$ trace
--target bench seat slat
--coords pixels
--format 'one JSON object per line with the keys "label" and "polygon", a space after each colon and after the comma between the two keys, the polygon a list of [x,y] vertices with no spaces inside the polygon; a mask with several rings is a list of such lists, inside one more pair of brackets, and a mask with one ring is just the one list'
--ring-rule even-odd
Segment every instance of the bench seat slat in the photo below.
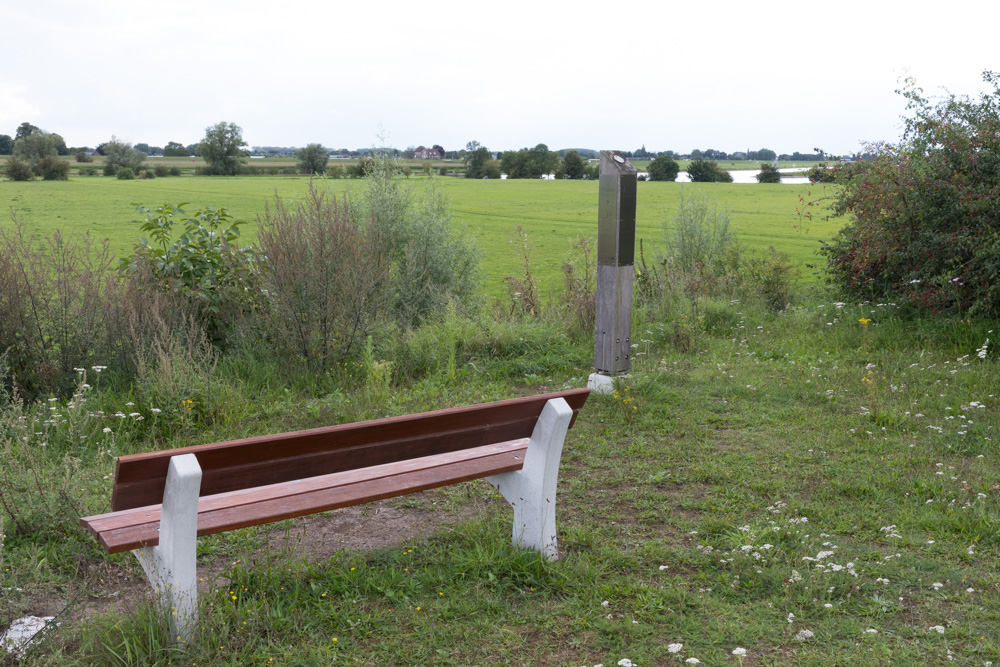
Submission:
{"label": "bench seat slat", "polygon": [[117,511],[156,504],[162,500],[167,467],[172,456],[189,453],[195,454],[203,471],[202,492],[206,495],[289,481],[306,476],[320,475],[499,442],[530,436],[539,414],[548,400],[557,396],[565,399],[576,415],[586,400],[588,389],[580,389],[406,416],[174,449],[119,457],[111,508]]}
{"label": "bench seat slat", "polygon": [[[505,442],[375,466],[365,469],[351,470],[248,489],[206,496],[199,499],[198,536],[207,535],[406,494],[487,476],[521,469],[529,438],[519,438]],[[85,518],[80,520],[109,552],[114,553],[157,544],[161,505],[149,506]]]}

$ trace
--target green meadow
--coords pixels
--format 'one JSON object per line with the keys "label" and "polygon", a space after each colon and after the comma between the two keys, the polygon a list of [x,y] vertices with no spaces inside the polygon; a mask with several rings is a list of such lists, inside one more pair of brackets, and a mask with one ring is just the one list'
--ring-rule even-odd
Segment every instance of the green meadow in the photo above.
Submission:
{"label": "green meadow", "polygon": [[[73,178],[65,182],[0,182],[0,196],[25,223],[44,232],[85,233],[108,240],[115,253],[126,255],[138,237],[136,203],[148,206],[187,202],[189,212],[208,206],[229,208],[235,217],[249,221],[244,228],[244,240],[253,242],[257,218],[276,194],[290,199],[305,196],[310,181],[305,177],[179,177],[129,181],[96,177]],[[406,182],[413,188],[437,187],[449,198],[454,221],[473,234],[484,257],[485,290],[493,296],[504,292],[503,277],[520,274],[522,268],[511,242],[517,225],[526,231],[532,254],[532,270],[539,288],[545,292],[562,289],[560,267],[573,239],[583,236],[596,243],[597,212],[597,183],[593,181],[493,180],[413,177]],[[806,265],[816,261],[815,250],[839,228],[841,220],[824,219],[816,205],[812,219],[800,218],[796,212],[806,202],[824,196],[823,186],[639,182],[636,238],[642,242],[647,262],[652,262],[662,235],[662,225],[672,217],[680,196],[699,197],[729,214],[739,240],[748,247],[762,252],[772,247],[788,255],[807,281],[813,277]],[[342,197],[357,197],[364,183],[356,180],[318,180],[319,185]]]}
{"label": "green meadow", "polygon": [[[511,233],[520,225],[529,237],[532,271],[541,289],[554,294],[534,313],[521,308],[446,309],[425,325],[367,338],[363,351],[322,371],[273,350],[259,316],[224,349],[170,330],[131,372],[91,350],[69,393],[18,402],[0,382],[0,631],[26,615],[54,620],[18,658],[0,652],[1,665],[240,665],[664,666],[1000,665],[1000,381],[994,321],[920,316],[903,303],[846,303],[808,270],[819,241],[833,236],[841,220],[800,219],[795,208],[826,193],[810,186],[639,183],[638,233],[649,260],[681,197],[703,197],[729,213],[740,242],[760,252],[774,246],[802,268],[802,280],[777,304],[754,284],[714,282],[675,269],[661,291],[637,289],[632,369],[608,395],[591,395],[565,441],[556,503],[560,558],[553,563],[510,545],[510,506],[483,480],[296,520],[201,538],[198,547],[200,622],[193,642],[179,645],[168,634],[142,570],[131,553],[107,555],[79,525],[79,517],[108,511],[117,456],[432,410],[583,386],[591,369],[594,339],[587,299],[561,289],[560,267],[574,236],[596,236],[597,183],[560,181],[483,181],[411,178],[409,188],[439,187],[450,200],[452,217],[478,238],[489,293],[504,302],[503,277],[521,272]],[[128,182],[107,178],[0,184],[0,195],[31,228],[93,233],[124,255],[137,238],[135,203],[226,207],[249,221],[244,238],[253,242],[256,217],[274,195],[295,199],[308,192],[306,178],[172,178]],[[325,181],[338,196],[360,197],[364,181]]]}

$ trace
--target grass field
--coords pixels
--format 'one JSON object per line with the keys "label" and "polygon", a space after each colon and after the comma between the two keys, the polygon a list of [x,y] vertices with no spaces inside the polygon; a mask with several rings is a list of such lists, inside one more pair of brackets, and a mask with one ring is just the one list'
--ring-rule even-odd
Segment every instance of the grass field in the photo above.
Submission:
{"label": "grass field", "polygon": [[[126,254],[138,237],[136,203],[153,206],[165,203],[190,202],[190,212],[205,206],[228,207],[236,217],[252,222],[243,229],[246,242],[253,241],[256,218],[276,193],[283,197],[302,197],[310,181],[304,177],[181,177],[128,181],[97,177],[73,178],[65,182],[0,182],[0,197],[30,226],[44,231],[85,232],[109,241],[115,253]],[[485,290],[494,296],[503,292],[503,277],[520,273],[520,264],[509,246],[515,226],[521,225],[526,232],[533,250],[533,271],[542,292],[561,289],[560,267],[572,239],[583,235],[596,242],[597,182],[588,181],[488,180],[437,177],[432,181],[449,197],[454,221],[474,234],[485,258]],[[829,239],[841,225],[841,220],[825,220],[817,213],[812,220],[800,220],[795,211],[802,205],[800,198],[821,198],[823,186],[771,185],[691,184],[639,182],[636,238],[643,240],[647,261],[652,261],[663,224],[675,212],[680,193],[703,198],[730,214],[735,232],[748,247],[762,251],[771,246],[785,253],[801,268],[814,261],[819,240]],[[320,180],[320,185],[341,196],[350,196],[364,183],[352,180]],[[407,183],[416,189],[427,187],[428,179],[412,177]],[[803,268],[803,279],[810,280],[812,271]]]}
{"label": "grass field", "polygon": [[[923,318],[896,303],[846,303],[816,282],[799,285],[790,306],[776,309],[755,298],[680,289],[635,309],[633,368],[609,396],[591,396],[566,442],[558,492],[559,561],[551,563],[510,547],[509,507],[481,481],[269,527],[237,531],[200,540],[201,622],[194,645],[173,646],[134,557],[105,555],[78,525],[79,517],[108,511],[116,456],[442,408],[584,385],[591,368],[594,338],[555,307],[536,318],[505,309],[447,313],[432,324],[370,342],[366,356],[318,373],[237,339],[225,352],[169,342],[130,376],[96,358],[79,371],[76,394],[19,405],[0,389],[0,630],[23,615],[55,616],[55,624],[19,659],[0,654],[0,664],[35,665],[572,665],[983,665],[1000,662],[1000,379],[993,321]],[[224,206],[251,220],[273,194],[303,196],[306,178],[178,178],[128,182],[102,178],[0,185],[0,193],[34,228],[91,231],[124,253],[135,239],[133,202]],[[502,293],[502,277],[519,271],[510,231],[522,224],[533,246],[532,270],[555,292],[569,238],[594,235],[597,192],[595,182],[435,180],[451,200],[453,216],[479,239],[491,293]],[[709,197],[729,212],[742,241],[757,249],[773,245],[803,264],[840,221],[796,226],[795,209],[808,186],[639,183],[638,236],[653,243],[681,193]],[[337,193],[356,193],[361,181],[326,181]]]}

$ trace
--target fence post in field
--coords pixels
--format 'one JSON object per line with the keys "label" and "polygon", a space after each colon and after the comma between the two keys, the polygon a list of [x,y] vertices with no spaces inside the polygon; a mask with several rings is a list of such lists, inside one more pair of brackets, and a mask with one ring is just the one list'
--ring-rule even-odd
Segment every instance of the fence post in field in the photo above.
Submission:
{"label": "fence post in field", "polygon": [[617,151],[600,151],[599,186],[595,347],[594,360],[594,373],[590,375],[588,385],[593,391],[610,394],[613,377],[627,373],[631,367],[632,304],[633,291],[637,184],[637,170]]}

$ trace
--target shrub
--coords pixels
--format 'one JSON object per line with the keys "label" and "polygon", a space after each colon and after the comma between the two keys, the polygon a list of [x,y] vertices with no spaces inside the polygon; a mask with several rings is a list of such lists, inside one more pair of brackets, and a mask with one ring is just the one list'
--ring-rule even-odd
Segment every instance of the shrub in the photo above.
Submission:
{"label": "shrub", "polygon": [[[167,204],[153,209],[139,208],[147,217],[139,229],[148,234],[134,249],[133,256],[121,261],[119,272],[150,281],[149,287],[161,294],[181,300],[181,309],[186,309],[206,328],[214,342],[223,342],[229,325],[258,303],[258,294],[254,281],[256,254],[252,249],[238,247],[239,228],[245,221],[234,220],[227,209],[206,208],[195,213],[193,217],[182,217],[185,213],[180,206]],[[183,233],[173,239],[173,226],[179,222],[183,225]]]}
{"label": "shrub", "polygon": [[897,145],[878,144],[867,147],[874,159],[839,170],[834,209],[839,214],[850,214],[854,217],[824,249],[829,277],[848,297],[859,298],[903,297],[920,309],[936,312],[962,312],[994,317],[1000,314],[1000,285],[996,280],[1000,249],[996,234],[1000,220],[1000,75],[986,71],[982,77],[991,88],[977,99],[952,95],[932,104],[910,80],[902,92],[913,116],[903,119],[904,133]]}
{"label": "shrub", "polygon": [[748,251],[738,243],[731,228],[729,216],[703,200],[686,197],[682,191],[673,224],[664,224],[663,240],[666,249],[651,266],[647,265],[641,244],[636,279],[636,290],[642,304],[655,309],[672,308],[681,304],[681,312],[691,311],[691,318],[686,325],[674,328],[679,340],[689,340],[691,321],[697,319],[697,304],[701,298],[736,298],[756,301],[775,311],[783,309],[790,300],[795,274],[794,268],[786,256],[773,250],[763,257]]}
{"label": "shrub", "polygon": [[3,173],[10,181],[29,181],[34,179],[35,175],[28,162],[16,156],[8,157],[3,169]]}
{"label": "shrub", "polygon": [[396,321],[403,327],[414,326],[454,298],[467,305],[477,297],[479,271],[478,254],[471,236],[453,228],[448,203],[432,179],[423,182],[425,187],[422,193],[396,176],[396,161],[384,153],[371,161],[361,205],[351,210],[357,224],[372,224],[385,241],[394,268],[392,290],[394,303],[392,308]]}
{"label": "shrub", "polygon": [[152,168],[149,167],[142,169],[139,173],[140,178],[145,179],[153,179],[156,177],[155,170]]}
{"label": "shrub", "polygon": [[75,158],[76,162],[81,163],[88,163],[93,162],[93,157],[84,151],[76,152]]}
{"label": "shrub", "polygon": [[135,178],[135,174],[132,168],[128,167],[121,167],[117,169],[115,175],[118,180],[132,180]]}
{"label": "shrub", "polygon": [[181,169],[177,166],[171,166],[169,169],[169,175],[172,176],[181,176]]}
{"label": "shrub", "polygon": [[68,180],[68,176],[70,169],[70,164],[56,157],[51,156],[47,156],[40,159],[35,166],[35,171],[45,180]]}
{"label": "shrub", "polygon": [[79,168],[78,172],[80,176],[85,176],[89,177],[96,176],[98,172],[97,168],[94,166],[85,166]]}
{"label": "shrub", "polygon": [[261,252],[268,259],[260,276],[262,290],[267,296],[267,306],[260,321],[282,356],[300,359],[313,372],[328,371],[360,349],[360,344],[384,324],[382,313],[387,311],[390,300],[391,261],[385,241],[377,226],[356,224],[350,214],[346,200],[339,203],[335,196],[321,194],[312,182],[305,201],[289,203],[276,196],[273,209],[269,206],[260,220],[258,236]]}
{"label": "shrub", "polygon": [[12,226],[0,228],[0,336],[0,350],[6,351],[8,365],[21,395],[30,399],[44,393],[70,392],[76,377],[74,368],[106,363],[104,314],[113,257],[107,242],[98,244],[88,235],[81,239],[65,238],[59,231],[47,238],[28,228],[12,213]]}
{"label": "shrub", "polygon": [[170,174],[169,170],[167,166],[162,164],[158,164],[154,166],[153,172],[156,177],[165,177]]}
{"label": "shrub", "polygon": [[756,176],[757,183],[781,183],[781,174],[778,169],[770,164],[762,163],[760,172]]}
{"label": "shrub", "polygon": [[132,170],[133,176],[143,167],[143,163],[146,157],[146,153],[134,149],[130,143],[112,136],[111,140],[103,145],[105,160],[105,176],[117,175],[121,168],[126,167]]}
{"label": "shrub", "polygon": [[733,178],[728,172],[719,168],[716,162],[702,159],[697,159],[690,162],[688,166],[687,171],[692,182],[732,182]]}
{"label": "shrub", "polygon": [[655,158],[650,164],[648,168],[649,180],[656,181],[675,181],[679,173],[679,164],[671,157],[666,155],[662,155]]}
{"label": "shrub", "polygon": [[325,173],[325,177],[332,179],[339,179],[344,178],[345,174],[344,166],[337,164],[327,166]]}

